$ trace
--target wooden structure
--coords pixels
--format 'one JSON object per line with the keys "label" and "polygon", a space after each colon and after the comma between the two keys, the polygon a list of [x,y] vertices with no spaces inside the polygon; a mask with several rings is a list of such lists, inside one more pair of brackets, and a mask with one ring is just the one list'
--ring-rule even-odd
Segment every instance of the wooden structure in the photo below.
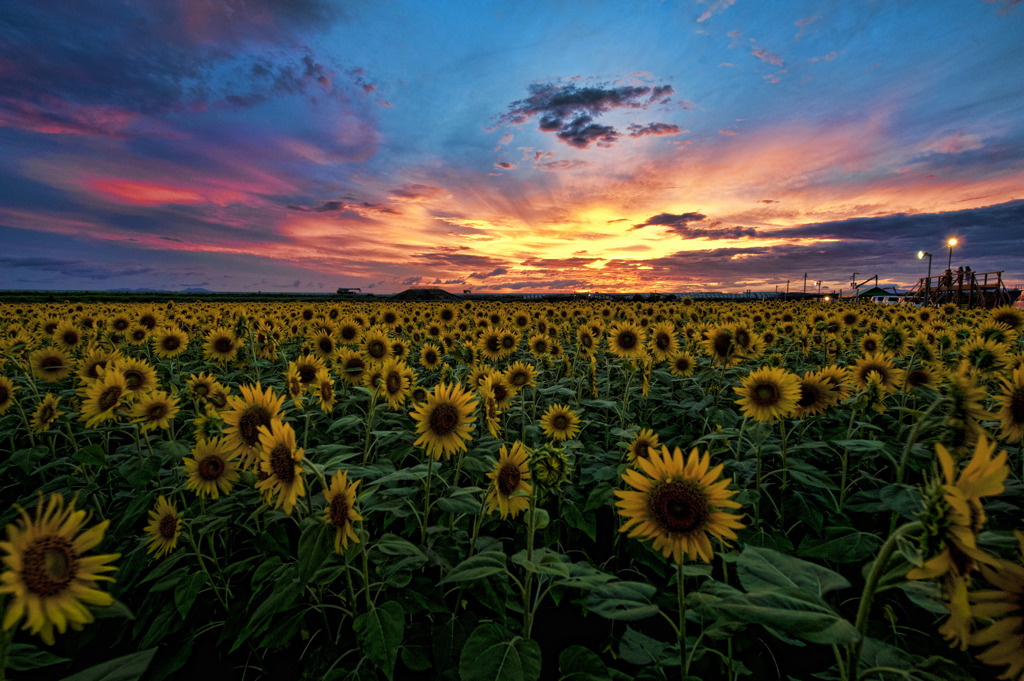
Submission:
{"label": "wooden structure", "polygon": [[936,306],[948,304],[969,308],[980,307],[990,308],[1012,303],[1012,296],[1007,290],[1001,276],[1003,271],[981,273],[961,268],[955,271],[950,270],[935,276],[922,278],[905,296],[904,300],[911,303]]}
{"label": "wooden structure", "polygon": [[361,288],[343,288],[337,288],[337,295],[352,295],[357,293],[361,293]]}

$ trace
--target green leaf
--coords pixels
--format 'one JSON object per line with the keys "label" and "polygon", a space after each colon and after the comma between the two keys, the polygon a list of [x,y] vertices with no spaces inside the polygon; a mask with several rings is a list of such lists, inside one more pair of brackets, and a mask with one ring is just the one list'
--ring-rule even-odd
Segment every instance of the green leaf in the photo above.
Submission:
{"label": "green leaf", "polygon": [[18,671],[28,671],[69,661],[68,658],[61,657],[42,649],[28,644],[14,643],[9,648],[7,661],[9,668]]}
{"label": "green leaf", "polygon": [[148,668],[158,648],[154,647],[146,650],[116,658],[99,664],[67,677],[62,681],[134,681],[141,678]]}
{"label": "green leaf", "polygon": [[845,577],[829,569],[771,549],[747,546],[740,555],[737,563],[740,582],[747,592],[769,587],[796,588],[803,588],[817,595],[823,595],[834,590],[849,587],[850,583]]}
{"label": "green leaf", "polygon": [[645,666],[658,662],[668,644],[652,638],[627,626],[620,642],[619,651],[620,657],[628,663],[640,666]]}
{"label": "green leaf", "polygon": [[393,534],[385,534],[373,544],[373,547],[386,555],[393,556],[406,556],[426,559],[425,555],[419,546],[403,538]]}
{"label": "green leaf", "polygon": [[397,601],[387,601],[380,606],[360,615],[354,620],[353,627],[367,657],[381,669],[389,680],[393,678],[395,662],[402,642],[405,626],[405,611]]}
{"label": "green leaf", "polygon": [[152,481],[159,471],[161,467],[161,457],[155,453],[149,455],[140,462],[137,460],[131,460],[122,465],[119,470],[131,487],[136,490],[142,490]]}
{"label": "green leaf", "polygon": [[499,625],[488,623],[475,629],[464,646],[460,659],[459,670],[461,681],[535,681],[539,678],[541,670],[541,650],[537,642],[518,636],[509,637]]}
{"label": "green leaf", "polygon": [[882,540],[876,534],[855,531],[850,533],[833,538],[822,540],[807,536],[801,543],[797,552],[799,556],[811,558],[819,558],[841,563],[860,562],[875,554]]}
{"label": "green leaf", "polygon": [[741,621],[763,625],[770,631],[776,631],[814,643],[829,644],[845,644],[855,642],[859,635],[856,629],[819,597],[803,589],[773,587],[722,600],[714,605],[716,611],[727,614]]}
{"label": "green leaf", "polygon": [[611,620],[634,621],[648,618],[658,613],[658,606],[650,602],[657,592],[656,586],[643,583],[617,580],[594,586],[585,603],[586,607],[596,614]]}
{"label": "green leaf", "polygon": [[476,580],[506,571],[506,555],[493,550],[470,557],[457,565],[439,582],[442,584]]}
{"label": "green leaf", "polygon": [[450,489],[450,493],[443,497],[437,499],[436,504],[439,509],[445,512],[460,514],[476,514],[479,510],[481,505],[480,496],[483,490],[479,487],[461,488],[455,487]]}
{"label": "green leaf", "polygon": [[569,526],[573,528],[581,531],[592,541],[596,541],[596,519],[593,513],[583,514],[575,503],[568,501],[562,506],[562,517]]}
{"label": "green leaf", "polygon": [[174,594],[175,605],[179,613],[183,619],[186,617],[196,598],[207,581],[207,577],[206,573],[200,572],[192,574],[189,578],[185,580],[184,585],[176,590]]}
{"label": "green leaf", "polygon": [[559,656],[559,671],[561,675],[559,681],[611,681],[611,676],[605,664],[596,653],[581,645],[576,645],[566,648]]}
{"label": "green leaf", "polygon": [[308,525],[303,529],[298,542],[297,564],[298,580],[303,583],[308,582],[333,553],[335,528],[318,521]]}
{"label": "green leaf", "polygon": [[512,562],[522,566],[529,572],[552,575],[563,578],[568,578],[570,574],[568,559],[552,550],[547,548],[542,548],[534,551],[532,562],[526,559],[527,552],[523,550],[518,552],[511,557]]}
{"label": "green leaf", "polygon": [[80,449],[71,456],[76,461],[97,466],[103,466],[106,462],[106,455],[102,447],[97,444],[92,444]]}
{"label": "green leaf", "polygon": [[268,627],[273,616],[290,608],[303,590],[304,584],[296,579],[288,579],[276,584],[271,593],[265,597],[248,622],[241,630],[230,648],[229,653],[237,649],[250,637],[259,635]]}

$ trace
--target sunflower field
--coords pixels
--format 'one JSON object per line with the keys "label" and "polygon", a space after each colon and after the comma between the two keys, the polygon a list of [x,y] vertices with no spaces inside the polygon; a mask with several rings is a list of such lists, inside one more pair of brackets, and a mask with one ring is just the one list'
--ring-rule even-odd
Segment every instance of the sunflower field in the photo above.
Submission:
{"label": "sunflower field", "polygon": [[1007,307],[988,310],[781,302],[713,303],[682,301],[414,303],[322,300],[316,302],[0,303],[0,679],[447,679],[453,681],[668,679],[891,681],[1024,679],[1024,312]]}

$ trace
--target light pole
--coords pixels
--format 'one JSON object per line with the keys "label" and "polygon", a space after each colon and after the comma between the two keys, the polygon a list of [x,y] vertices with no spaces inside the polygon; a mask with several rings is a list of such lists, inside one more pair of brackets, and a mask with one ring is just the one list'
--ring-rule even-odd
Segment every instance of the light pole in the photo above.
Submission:
{"label": "light pole", "polygon": [[818,295],[820,299],[821,289],[821,284],[822,284],[821,280],[817,280],[815,283],[817,284],[818,290]]}
{"label": "light pole", "polygon": [[951,270],[951,259],[953,247],[957,245],[958,241],[956,237],[951,237],[946,242],[949,248],[949,257],[947,265],[947,270]]}
{"label": "light pole", "polygon": [[932,260],[932,254],[923,250],[918,252],[918,259],[920,260],[927,256],[929,261],[928,270],[928,275],[926,282],[925,304],[930,304],[930,276]]}

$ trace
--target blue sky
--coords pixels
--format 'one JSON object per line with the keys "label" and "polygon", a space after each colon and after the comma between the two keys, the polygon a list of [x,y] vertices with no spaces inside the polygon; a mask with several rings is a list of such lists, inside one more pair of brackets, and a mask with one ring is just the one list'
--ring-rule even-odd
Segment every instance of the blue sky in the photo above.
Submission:
{"label": "blue sky", "polygon": [[1024,281],[1024,165],[1024,84],[1017,74],[1023,61],[1024,10],[1018,1],[778,2],[719,0],[676,2],[362,2],[201,0],[120,2],[33,2],[0,9],[0,288],[133,288],[330,291],[342,285],[386,293],[424,284],[483,291],[767,289],[804,275],[838,290],[855,270],[907,285],[925,273],[913,254],[920,248],[944,255],[946,238],[961,238],[953,259],[978,271],[1005,270],[1010,281]]}

